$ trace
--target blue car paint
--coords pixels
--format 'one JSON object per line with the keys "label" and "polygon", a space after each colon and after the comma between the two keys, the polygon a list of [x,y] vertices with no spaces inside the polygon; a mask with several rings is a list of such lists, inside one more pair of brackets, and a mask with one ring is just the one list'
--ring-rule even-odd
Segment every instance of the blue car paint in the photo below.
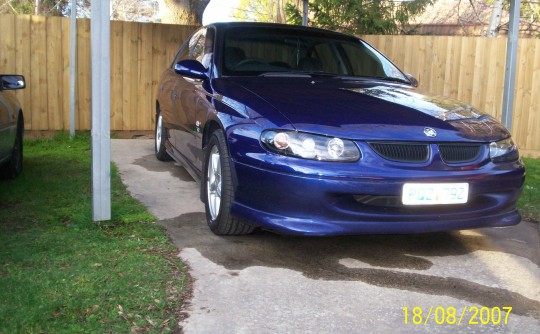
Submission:
{"label": "blue car paint", "polygon": [[[207,129],[217,126],[224,130],[228,141],[235,192],[232,213],[256,226],[283,234],[308,235],[337,235],[371,233],[416,233],[493,226],[506,226],[518,224],[521,218],[515,206],[524,182],[525,170],[521,161],[494,163],[489,159],[488,142],[510,138],[509,132],[491,117],[483,116],[471,107],[461,102],[439,96],[432,96],[409,85],[375,80],[328,77],[220,77],[221,70],[219,62],[209,71],[211,77],[195,89],[202,89],[211,106],[202,120],[204,131],[198,138],[201,151],[208,136]],[[267,151],[260,142],[261,132],[268,129],[288,129],[353,140],[361,151],[361,159],[355,163],[323,162],[283,156]],[[469,203],[464,205],[448,205],[429,207],[394,207],[374,206],[358,203],[354,197],[365,195],[399,197],[405,182],[468,182],[470,186]],[[433,143],[428,161],[414,164],[385,160],[373,151],[366,142],[379,140]],[[472,142],[485,144],[480,155],[475,161],[462,164],[446,164],[442,160],[435,144],[443,142]],[[185,166],[200,178],[204,167],[200,161],[188,161]],[[220,37],[229,24],[217,24],[216,45],[220,45]],[[427,138],[423,131],[426,126],[437,130],[437,138]],[[185,159],[182,152],[174,151],[176,158]],[[219,47],[214,55],[219,60]]]}
{"label": "blue car paint", "polygon": [[[410,86],[399,84],[392,84],[375,81],[352,81],[333,78],[315,79],[307,78],[272,78],[248,77],[230,79],[266,101],[285,116],[297,130],[350,139],[371,140],[396,140],[395,131],[400,131],[403,135],[401,140],[424,141],[429,139],[423,134],[423,129],[428,126],[438,129],[436,141],[479,141],[483,142],[500,139],[502,132],[506,138],[510,136],[506,129],[497,122],[491,121],[473,122],[469,117],[454,115],[457,119],[450,123],[434,116],[442,115],[456,109],[473,110],[470,106],[452,99],[441,97],[434,98],[420,93]],[[387,97],[377,97],[372,94],[353,92],[360,89],[365,91],[374,90],[391,95],[392,101]],[[466,120],[468,126],[475,126],[474,131],[467,131],[459,124]],[[480,114],[471,111],[467,114]],[[413,106],[422,105],[422,109]]]}

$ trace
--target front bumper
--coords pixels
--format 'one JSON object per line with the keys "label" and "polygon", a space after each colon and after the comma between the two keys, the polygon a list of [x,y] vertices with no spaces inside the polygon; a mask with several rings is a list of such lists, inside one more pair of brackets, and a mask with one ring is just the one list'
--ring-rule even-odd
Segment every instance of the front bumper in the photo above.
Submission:
{"label": "front bumper", "polygon": [[[387,166],[383,169],[372,168],[362,169],[362,165],[340,164],[321,164],[329,168],[328,172],[306,174],[302,168],[305,161],[300,160],[297,166],[289,166],[288,170],[276,170],[276,165],[267,161],[256,166],[233,160],[235,170],[236,194],[231,212],[255,226],[282,234],[299,235],[344,235],[390,233],[416,233],[514,225],[519,223],[521,218],[515,206],[523,185],[525,171],[521,162],[499,166],[490,163],[477,169],[436,170],[430,169],[416,170]],[[405,182],[468,182],[470,191],[468,204],[429,206],[431,207],[405,206],[400,204],[402,188]],[[286,158],[291,162],[295,163],[295,158]],[[351,177],[355,168],[357,177]],[[339,171],[341,165],[345,170]]]}

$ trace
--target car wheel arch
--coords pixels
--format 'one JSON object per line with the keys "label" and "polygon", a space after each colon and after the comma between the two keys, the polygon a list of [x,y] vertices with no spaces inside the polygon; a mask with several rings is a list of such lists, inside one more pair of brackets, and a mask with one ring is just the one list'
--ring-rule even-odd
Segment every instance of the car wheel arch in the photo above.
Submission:
{"label": "car wheel arch", "polygon": [[15,121],[16,123],[16,133],[21,136],[21,140],[24,139],[24,115],[22,109],[19,109],[16,115]]}
{"label": "car wheel arch", "polygon": [[16,132],[12,150],[9,157],[7,161],[2,162],[0,166],[0,178],[14,178],[21,173],[23,166],[23,156],[24,124],[24,116],[22,111],[23,110],[19,108],[16,114]]}
{"label": "car wheel arch", "polygon": [[[24,134],[24,115],[22,109],[19,109],[17,116],[17,125],[18,129],[17,130],[21,130],[21,133]],[[20,126],[20,129],[19,128]]]}
{"label": "car wheel arch", "polygon": [[205,149],[214,131],[221,129],[223,130],[223,127],[215,120],[208,120],[205,125],[203,133],[202,142],[202,146],[203,150]]}
{"label": "car wheel arch", "polygon": [[[203,156],[206,156],[206,151],[208,143],[213,133],[217,130],[222,129],[221,125],[215,120],[208,120],[204,127],[202,139],[202,146]],[[206,192],[205,183],[206,185],[206,178],[205,174],[206,166],[206,159],[203,159],[202,166],[202,170],[200,186],[200,198],[203,203],[205,202]]]}

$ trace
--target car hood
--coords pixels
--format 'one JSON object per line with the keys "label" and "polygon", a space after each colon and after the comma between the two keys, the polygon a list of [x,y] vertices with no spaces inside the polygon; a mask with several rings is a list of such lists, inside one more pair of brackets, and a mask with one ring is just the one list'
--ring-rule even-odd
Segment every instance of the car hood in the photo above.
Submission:
{"label": "car hood", "polygon": [[[263,100],[272,107],[267,110],[256,110],[264,117],[272,118],[276,116],[270,114],[280,112],[296,130],[356,140],[399,140],[422,141],[477,141],[482,142],[502,139],[510,136],[509,132],[498,122],[490,116],[482,114],[469,105],[443,96],[431,95],[407,85],[376,80],[354,80],[332,77],[316,78],[309,76],[295,77],[279,76],[275,77],[228,77],[231,82],[241,86],[252,94],[245,94],[243,99],[256,99]],[[239,101],[245,104],[249,101]]]}

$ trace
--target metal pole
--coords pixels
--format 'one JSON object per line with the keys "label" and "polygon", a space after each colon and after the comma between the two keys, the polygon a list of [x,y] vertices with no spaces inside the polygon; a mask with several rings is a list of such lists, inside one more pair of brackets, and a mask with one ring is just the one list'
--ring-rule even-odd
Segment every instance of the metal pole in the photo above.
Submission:
{"label": "metal pole", "polygon": [[93,191],[93,221],[110,220],[111,214],[110,160],[110,13],[109,0],[98,0],[92,2],[91,27],[91,58],[92,78],[91,83],[92,95],[92,169]]}
{"label": "metal pole", "polygon": [[303,9],[302,24],[303,26],[307,26],[308,24],[308,6],[309,0],[303,0]]}
{"label": "metal pole", "polygon": [[518,45],[518,41],[519,25],[521,0],[512,0],[510,6],[510,16],[507,46],[506,61],[505,76],[503,98],[502,122],[510,131],[512,126],[512,119],[514,100],[514,93],[516,73],[516,69]]}
{"label": "metal pole", "polygon": [[75,118],[76,96],[75,94],[76,90],[76,62],[77,26],[76,18],[77,12],[77,7],[76,0],[71,0],[71,7],[70,30],[70,135],[72,139],[75,135]]}

